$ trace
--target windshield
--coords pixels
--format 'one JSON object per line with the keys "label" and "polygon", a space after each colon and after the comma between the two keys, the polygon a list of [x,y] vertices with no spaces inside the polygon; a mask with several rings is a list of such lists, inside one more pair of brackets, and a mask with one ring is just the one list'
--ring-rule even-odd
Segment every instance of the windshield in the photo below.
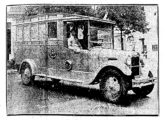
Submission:
{"label": "windshield", "polygon": [[97,47],[106,48],[110,49],[113,48],[112,43],[112,28],[109,24],[97,23],[91,23],[90,28],[90,41],[89,41],[91,49],[92,48]]}

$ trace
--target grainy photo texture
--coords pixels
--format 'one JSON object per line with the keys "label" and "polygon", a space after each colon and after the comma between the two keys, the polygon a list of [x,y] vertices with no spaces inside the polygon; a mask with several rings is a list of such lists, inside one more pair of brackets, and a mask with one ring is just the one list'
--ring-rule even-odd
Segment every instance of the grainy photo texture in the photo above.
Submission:
{"label": "grainy photo texture", "polygon": [[52,4],[36,5],[32,4],[30,5],[10,5],[6,6],[6,12],[7,16],[6,20],[7,60],[7,83],[6,87],[7,95],[7,115],[47,114],[60,115],[159,115],[159,95],[158,91],[159,85],[158,76],[159,78],[158,53],[158,6],[156,5],[99,5],[56,5]]}

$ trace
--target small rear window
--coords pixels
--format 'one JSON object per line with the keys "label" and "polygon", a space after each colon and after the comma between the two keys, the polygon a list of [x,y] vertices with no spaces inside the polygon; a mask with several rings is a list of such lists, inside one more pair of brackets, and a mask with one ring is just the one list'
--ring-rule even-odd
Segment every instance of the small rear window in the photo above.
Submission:
{"label": "small rear window", "polygon": [[57,23],[55,22],[49,22],[48,25],[48,37],[51,38],[57,38]]}

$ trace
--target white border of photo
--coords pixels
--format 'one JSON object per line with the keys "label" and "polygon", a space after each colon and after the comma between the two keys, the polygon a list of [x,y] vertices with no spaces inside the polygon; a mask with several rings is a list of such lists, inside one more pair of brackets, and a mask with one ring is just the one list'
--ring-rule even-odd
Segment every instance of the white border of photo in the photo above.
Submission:
{"label": "white border of photo", "polygon": [[[3,1],[1,0],[0,7],[0,13],[1,17],[0,22],[1,35],[0,46],[0,56],[1,54],[0,65],[1,68],[0,73],[1,77],[0,92],[1,99],[0,100],[0,118],[1,120],[6,119],[19,120],[17,119],[24,120],[34,119],[36,120],[40,119],[41,120],[49,119],[66,120],[78,120],[76,119],[83,120],[93,119],[96,120],[100,119],[105,120],[109,119],[118,120],[128,119],[132,120],[145,119],[151,120],[150,119],[156,120],[154,119],[165,119],[164,116],[164,110],[165,106],[164,101],[165,101],[164,97],[165,85],[165,80],[162,78],[164,73],[163,74],[163,69],[165,66],[165,57],[164,53],[165,49],[164,44],[165,46],[164,33],[165,29],[164,31],[165,24],[164,26],[165,21],[164,17],[165,17],[164,13],[165,9],[165,5],[163,0],[113,0],[103,0],[105,1],[97,0],[90,0],[92,1],[86,0],[61,0],[63,1],[55,0],[7,0]],[[159,102],[160,112],[159,116],[147,116],[149,117],[143,116],[138,116],[125,117],[101,116],[67,116],[45,115],[39,116],[41,115],[35,115],[11,116],[7,116],[6,109],[6,59],[6,5],[19,4],[46,4],[44,3],[49,4],[158,4],[159,10],[159,49],[160,47],[159,56],[159,68],[160,66],[159,73],[160,71],[159,78]]]}

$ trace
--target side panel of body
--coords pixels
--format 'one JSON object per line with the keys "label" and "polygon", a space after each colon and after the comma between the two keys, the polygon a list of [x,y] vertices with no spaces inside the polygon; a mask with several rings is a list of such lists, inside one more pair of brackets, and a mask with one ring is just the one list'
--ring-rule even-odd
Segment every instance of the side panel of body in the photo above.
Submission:
{"label": "side panel of body", "polygon": [[[52,41],[50,45],[48,45],[48,67],[49,75],[63,77],[61,78],[67,79],[80,80],[78,81],[87,82],[91,78],[91,74],[89,70],[89,62],[88,64],[89,51],[85,50],[83,50],[80,52],[76,52],[72,50],[67,48],[67,44],[66,31],[65,32],[66,27],[63,21],[58,20],[57,23],[57,40],[53,41]],[[67,70],[66,68],[66,64],[65,64],[67,60],[71,61],[72,65],[72,69],[71,70]],[[55,43],[57,42],[58,44]]]}
{"label": "side panel of body", "polygon": [[[44,22],[40,23],[39,22],[35,23],[26,23],[18,25],[13,25],[13,28],[15,28],[15,34],[12,34],[13,39],[14,43],[14,53],[15,59],[17,64],[21,64],[22,61],[26,59],[30,59],[34,60],[36,64],[39,69],[39,70],[38,71],[42,72],[42,69],[39,68],[47,67],[46,66],[46,48],[45,43],[47,30],[46,29],[46,23]],[[43,70],[44,72],[45,70],[45,69]]]}

